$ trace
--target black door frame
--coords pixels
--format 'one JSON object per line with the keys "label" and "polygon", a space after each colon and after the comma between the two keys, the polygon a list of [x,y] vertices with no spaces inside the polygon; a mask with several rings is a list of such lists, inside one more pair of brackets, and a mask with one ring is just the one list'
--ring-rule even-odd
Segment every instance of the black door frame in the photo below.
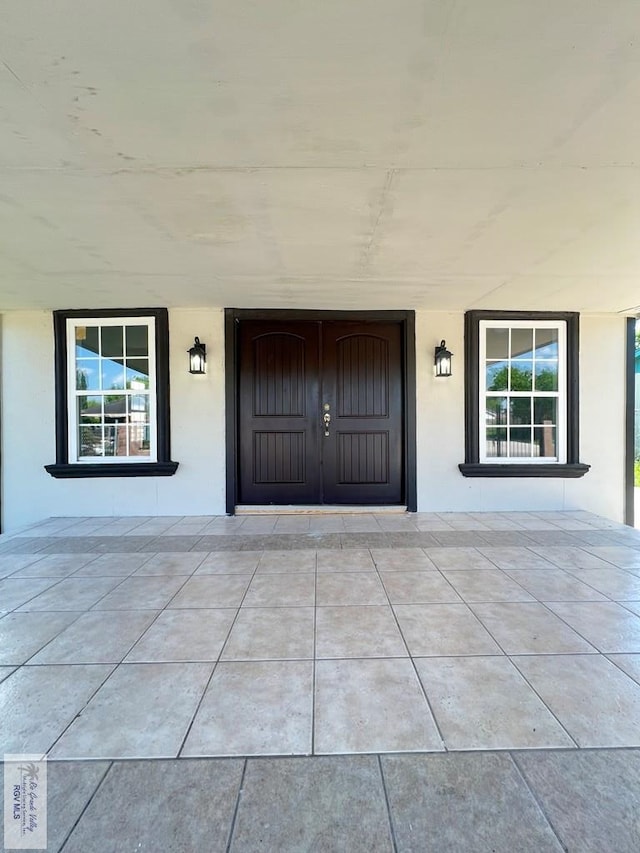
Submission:
{"label": "black door frame", "polygon": [[228,307],[225,311],[225,410],[226,454],[226,513],[233,516],[237,504],[238,484],[238,419],[239,325],[243,320],[304,321],[334,320],[381,321],[398,322],[402,328],[404,432],[403,439],[403,502],[412,513],[417,510],[416,455],[416,378],[415,311],[361,311],[237,309]]}

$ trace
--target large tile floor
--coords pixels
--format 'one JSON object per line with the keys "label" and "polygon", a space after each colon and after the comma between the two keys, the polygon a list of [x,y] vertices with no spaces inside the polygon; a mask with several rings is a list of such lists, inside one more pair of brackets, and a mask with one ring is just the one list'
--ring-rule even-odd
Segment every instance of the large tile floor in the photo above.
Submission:
{"label": "large tile floor", "polygon": [[[220,847],[176,842],[163,850],[221,849],[248,850],[562,850],[640,850],[640,825],[636,816],[611,847],[602,846],[596,825],[588,831],[564,808],[570,789],[586,800],[580,767],[606,767],[605,798],[621,780],[610,769],[622,761],[630,787],[619,797],[640,807],[640,683],[640,533],[586,513],[249,516],[206,518],[50,519],[16,535],[0,537],[0,752],[47,753],[57,778],[76,773],[89,792],[67,830],[63,809],[58,819],[65,850],[124,849],[137,835],[121,821],[121,844],[99,846],[87,836],[119,805],[120,785],[154,773],[215,776],[211,797],[220,789]],[[267,813],[285,813],[316,791],[323,807],[301,826],[295,814],[270,824]],[[352,822],[366,802],[367,833],[349,843]],[[568,836],[583,832],[586,840],[572,847]],[[513,809],[522,820],[513,839]],[[335,821],[326,825],[323,809],[333,810]]]}

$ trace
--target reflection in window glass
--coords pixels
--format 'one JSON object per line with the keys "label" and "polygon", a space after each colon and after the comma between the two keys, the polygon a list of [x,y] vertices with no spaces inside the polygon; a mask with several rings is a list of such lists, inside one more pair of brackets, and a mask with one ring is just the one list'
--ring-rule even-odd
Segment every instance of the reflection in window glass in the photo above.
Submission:
{"label": "reflection in window glass", "polygon": [[150,350],[150,326],[139,322],[123,323],[72,326],[70,340],[74,341],[75,403],[70,409],[70,416],[75,415],[76,459],[125,459],[131,457],[151,457],[153,453],[151,428],[152,362]]}
{"label": "reflection in window glass", "polygon": [[509,328],[486,328],[486,359],[508,359],[509,355]]}
{"label": "reflection in window glass", "polygon": [[484,354],[484,386],[482,390],[485,419],[481,436],[485,458],[511,460],[530,459],[558,460],[557,433],[560,401],[559,392],[561,369],[561,321],[549,328],[521,323],[511,325],[507,321],[501,326],[480,324]]}

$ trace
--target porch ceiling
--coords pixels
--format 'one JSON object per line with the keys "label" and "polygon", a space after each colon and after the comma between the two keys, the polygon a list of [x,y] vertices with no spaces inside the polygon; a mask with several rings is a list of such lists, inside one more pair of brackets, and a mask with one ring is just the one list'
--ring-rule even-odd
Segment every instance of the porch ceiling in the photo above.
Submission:
{"label": "porch ceiling", "polygon": [[503,0],[341,0],[258,3],[253,0],[144,0],[121,4],[92,0],[4,0],[0,44],[0,309],[164,305],[193,305],[340,308],[514,308],[632,312],[640,303],[640,170],[640,19],[637,0],[530,0],[521,4]]}

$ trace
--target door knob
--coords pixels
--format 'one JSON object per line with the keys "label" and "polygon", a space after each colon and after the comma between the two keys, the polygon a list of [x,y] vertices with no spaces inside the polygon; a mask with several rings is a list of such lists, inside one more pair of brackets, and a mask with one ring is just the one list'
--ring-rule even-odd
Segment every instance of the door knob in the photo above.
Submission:
{"label": "door knob", "polygon": [[330,434],[329,432],[331,417],[330,412],[326,411],[323,416],[324,428],[324,434],[327,438]]}

